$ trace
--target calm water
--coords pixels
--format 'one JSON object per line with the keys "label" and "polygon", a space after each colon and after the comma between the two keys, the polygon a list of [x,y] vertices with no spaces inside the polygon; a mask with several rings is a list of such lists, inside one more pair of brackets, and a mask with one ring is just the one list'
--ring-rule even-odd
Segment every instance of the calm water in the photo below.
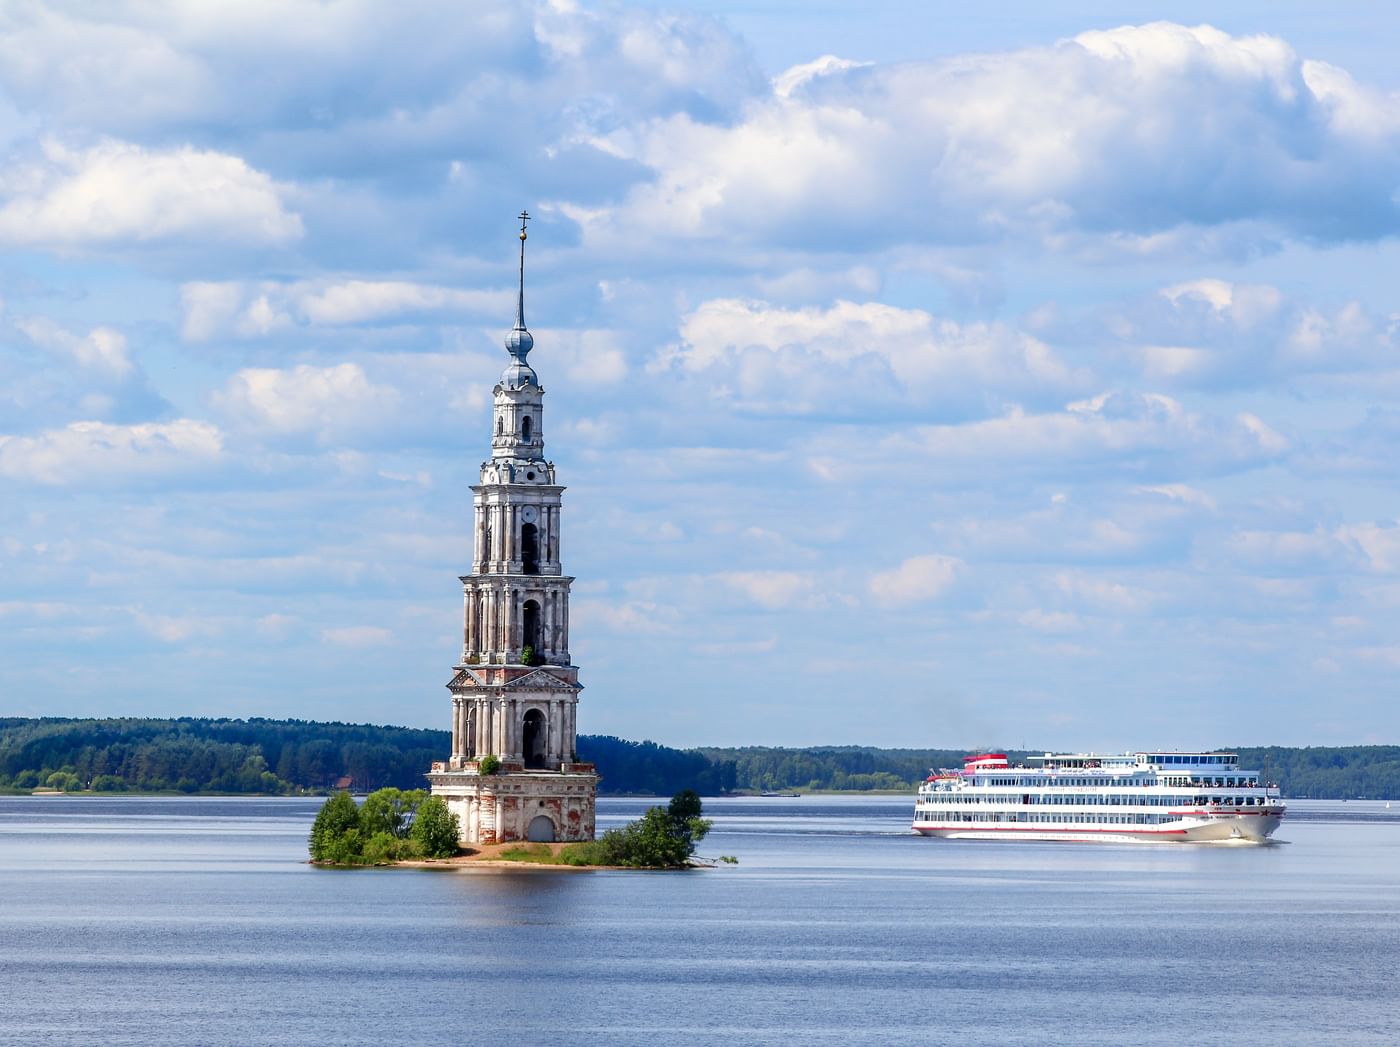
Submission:
{"label": "calm water", "polygon": [[[701,851],[738,855],[741,865],[696,873],[332,871],[301,864],[315,800],[28,797],[0,799],[0,1042],[20,1044],[699,1044],[1396,1044],[1400,1029],[1400,804],[1296,802],[1275,846],[1227,848],[922,840],[905,834],[911,803],[901,798],[706,801],[717,827]],[[621,824],[647,804],[604,800],[600,825]]]}

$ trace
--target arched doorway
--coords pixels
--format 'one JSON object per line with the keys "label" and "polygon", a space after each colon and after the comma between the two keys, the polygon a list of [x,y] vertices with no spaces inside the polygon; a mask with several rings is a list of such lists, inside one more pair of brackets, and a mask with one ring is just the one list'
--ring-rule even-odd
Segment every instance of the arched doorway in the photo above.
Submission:
{"label": "arched doorway", "polygon": [[522,748],[526,769],[541,769],[546,766],[547,750],[547,724],[544,714],[535,708],[525,713],[522,732]]}
{"label": "arched doorway", "polygon": [[555,842],[555,828],[552,820],[546,815],[537,815],[529,824],[527,831],[527,839],[531,842]]}
{"label": "arched doorway", "polygon": [[529,575],[539,575],[539,550],[538,531],[536,525],[528,523],[522,526],[521,533],[521,549],[522,573]]}

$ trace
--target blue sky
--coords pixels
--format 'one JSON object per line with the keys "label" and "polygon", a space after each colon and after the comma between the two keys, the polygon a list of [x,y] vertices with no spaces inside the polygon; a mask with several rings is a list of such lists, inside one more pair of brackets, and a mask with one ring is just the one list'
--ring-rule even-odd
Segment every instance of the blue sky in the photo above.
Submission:
{"label": "blue sky", "polygon": [[1039,4],[814,3],[558,3],[17,3],[0,14],[0,713],[15,715],[262,715],[447,726],[449,670],[460,647],[460,573],[469,567],[468,509],[513,309],[516,212],[533,213],[527,310],[547,406],[546,447],[567,486],[563,556],[575,582],[573,652],[587,686],[579,729],[678,744],[1126,747],[1393,742],[1400,733],[1400,291],[1400,76],[1386,50],[1395,18],[1382,4]]}

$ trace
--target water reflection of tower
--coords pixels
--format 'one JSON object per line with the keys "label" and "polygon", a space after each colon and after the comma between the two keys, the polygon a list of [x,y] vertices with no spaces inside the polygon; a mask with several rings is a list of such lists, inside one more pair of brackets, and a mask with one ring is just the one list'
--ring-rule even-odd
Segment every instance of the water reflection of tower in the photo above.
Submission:
{"label": "water reflection of tower", "polygon": [[464,596],[463,656],[449,685],[453,700],[452,753],[447,761],[434,764],[429,776],[433,794],[443,797],[460,820],[464,844],[523,840],[591,840],[594,832],[597,778],[592,765],[576,761],[578,673],[569,656],[569,592],[573,578],[563,575],[559,543],[563,487],[556,485],[554,464],[544,459],[542,389],[527,357],[534,343],[524,319],[524,256],[528,215],[521,213],[519,294],[516,320],[504,343],[512,359],[494,389],[491,456],[481,467],[479,484],[473,487],[475,541],[471,574],[462,577]]}

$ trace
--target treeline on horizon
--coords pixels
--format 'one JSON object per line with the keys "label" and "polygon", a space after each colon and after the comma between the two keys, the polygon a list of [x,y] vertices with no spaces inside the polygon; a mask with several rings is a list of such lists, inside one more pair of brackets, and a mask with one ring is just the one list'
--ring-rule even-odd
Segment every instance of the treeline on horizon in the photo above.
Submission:
{"label": "treeline on horizon", "polygon": [[[450,734],[440,730],[296,720],[183,718],[173,719],[0,718],[0,788],[26,790],[40,787],[121,791],[290,795],[348,787],[365,792],[386,787],[417,789],[431,763],[448,756]],[[884,749],[860,746],[703,748],[684,750],[609,736],[580,735],[578,758],[597,764],[604,794],[667,795],[686,789],[710,796],[739,791],[755,792],[908,790],[936,767],[960,766],[966,749]],[[1400,745],[1338,747],[1236,747],[1243,766],[1265,770],[1290,798],[1400,798]]]}

